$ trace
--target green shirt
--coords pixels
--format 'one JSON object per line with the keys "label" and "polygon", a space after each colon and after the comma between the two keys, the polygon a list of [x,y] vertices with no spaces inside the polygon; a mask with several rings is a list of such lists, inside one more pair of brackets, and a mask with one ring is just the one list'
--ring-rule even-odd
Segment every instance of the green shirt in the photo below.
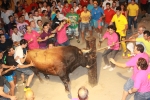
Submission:
{"label": "green shirt", "polygon": [[145,50],[148,55],[150,56],[150,42],[146,40],[142,37],[143,38],[136,38],[137,43],[138,42],[142,42],[144,45],[146,50]]}
{"label": "green shirt", "polygon": [[69,13],[65,16],[70,20],[71,24],[69,27],[73,29],[76,29],[78,26],[79,15],[76,13]]}

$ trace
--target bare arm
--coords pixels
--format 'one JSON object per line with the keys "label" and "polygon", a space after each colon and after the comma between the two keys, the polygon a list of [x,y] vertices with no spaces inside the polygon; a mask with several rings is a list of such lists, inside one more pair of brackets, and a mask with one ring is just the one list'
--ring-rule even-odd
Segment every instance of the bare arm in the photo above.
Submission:
{"label": "bare arm", "polygon": [[111,62],[117,66],[123,68],[127,68],[126,64],[125,63],[121,63],[117,62],[112,58],[110,58],[110,62]]}
{"label": "bare arm", "polygon": [[128,91],[130,94],[137,92],[137,89],[135,88],[133,88]]}
{"label": "bare arm", "polygon": [[15,66],[13,66],[8,69],[2,72],[2,76],[3,75],[7,73],[12,70],[15,70],[16,69]]}
{"label": "bare arm", "polygon": [[18,63],[17,67],[22,68],[27,68],[33,66],[33,65],[32,61],[30,64],[26,65],[19,65]]}
{"label": "bare arm", "polygon": [[0,95],[3,97],[11,99],[11,96],[3,92],[3,87],[0,87]]}

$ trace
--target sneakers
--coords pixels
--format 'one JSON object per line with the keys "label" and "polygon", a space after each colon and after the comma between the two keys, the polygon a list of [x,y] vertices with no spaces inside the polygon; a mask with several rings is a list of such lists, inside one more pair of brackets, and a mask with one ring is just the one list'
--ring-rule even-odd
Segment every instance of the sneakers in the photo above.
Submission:
{"label": "sneakers", "polygon": [[24,90],[25,93],[28,89],[29,90],[31,89],[29,87],[25,87]]}
{"label": "sneakers", "polygon": [[112,71],[116,68],[111,67],[109,70],[110,71]]}
{"label": "sneakers", "polygon": [[106,65],[102,68],[105,69],[112,67],[109,65]]}

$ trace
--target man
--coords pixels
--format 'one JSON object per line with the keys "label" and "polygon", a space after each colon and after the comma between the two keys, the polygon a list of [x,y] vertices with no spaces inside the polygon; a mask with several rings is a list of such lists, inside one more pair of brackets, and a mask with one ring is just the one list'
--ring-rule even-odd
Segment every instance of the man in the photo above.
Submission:
{"label": "man", "polygon": [[136,5],[135,0],[130,1],[132,2],[127,6],[127,14],[129,15],[128,18],[128,29],[130,34],[131,30],[131,26],[133,22],[134,25],[134,30],[136,33],[137,29],[137,20],[139,8],[137,4]]}
{"label": "man", "polygon": [[27,26],[27,32],[24,36],[24,40],[25,38],[28,42],[28,47],[30,50],[35,49],[39,49],[38,38],[40,35],[40,34],[35,31],[32,30],[30,26]]}
{"label": "man", "polygon": [[92,25],[95,29],[98,34],[100,40],[101,38],[101,36],[102,28],[98,28],[99,24],[98,26],[98,21],[101,20],[102,20],[104,13],[102,8],[98,6],[98,2],[96,1],[94,1],[94,7],[91,12],[91,14],[92,18],[91,16]]}
{"label": "man", "polygon": [[89,4],[89,0],[80,0],[80,4],[83,6],[81,7],[86,6]]}
{"label": "man", "polygon": [[115,1],[113,1],[111,9],[112,9],[116,12],[117,5]]}
{"label": "man", "polygon": [[80,8],[78,7],[76,2],[73,2],[73,8],[75,13],[77,13],[77,10]]}
{"label": "man", "polygon": [[107,7],[107,5],[105,4],[109,3],[110,5],[110,9],[112,6],[113,1],[111,0],[105,0],[102,5],[102,8],[105,10]]}
{"label": "man", "polygon": [[[131,39],[139,38],[143,37],[145,29],[146,29],[144,26],[140,26],[138,30],[138,33],[132,35],[130,38]],[[134,53],[134,43],[133,42],[129,42],[127,45],[128,50],[130,50],[131,54],[130,56],[133,56],[134,55],[133,51]],[[136,42],[136,44],[142,44],[144,47],[144,44],[140,42]]]}
{"label": "man", "polygon": [[150,67],[147,62],[146,59],[142,58],[139,58],[137,64],[137,68],[139,71],[136,75],[134,81],[134,86],[128,91],[130,94],[135,93],[134,98],[134,100],[150,100]]}
{"label": "man", "polygon": [[126,44],[123,40],[127,39],[126,38],[126,31],[128,27],[128,25],[127,20],[125,16],[121,14],[121,7],[117,7],[116,9],[116,13],[113,17],[110,23],[110,25],[114,23],[115,23],[116,27],[117,30],[115,31],[119,33],[120,37],[120,41],[123,41],[121,43],[123,51],[123,56],[125,56],[127,51]]}
{"label": "man", "polygon": [[70,12],[70,8],[71,8],[66,0],[64,3],[64,6],[62,10],[63,15],[66,16],[66,14]]}
{"label": "man", "polygon": [[71,24],[68,29],[69,33],[68,31],[70,37],[74,36],[73,35],[73,32],[76,38],[78,43],[80,43],[79,38],[79,32],[78,28],[79,16],[78,14],[74,12],[74,8],[71,8],[70,14],[69,12],[66,16],[70,22]]}
{"label": "man", "polygon": [[91,13],[91,11],[94,7],[93,2],[93,0],[90,0],[90,2],[87,7],[87,8]]}
{"label": "man", "polygon": [[30,24],[31,29],[37,32],[41,31],[36,27],[36,25],[34,21],[33,21],[31,21]]}
{"label": "man", "polygon": [[37,21],[42,19],[40,15],[39,14],[38,10],[36,10],[35,9],[33,18],[34,20],[37,27]]}
{"label": "man", "polygon": [[80,4],[78,4],[79,10],[78,8],[77,13],[80,17],[80,15],[83,10],[82,5]]}
{"label": "man", "polygon": [[19,18],[19,23],[17,23],[17,27],[20,33],[25,34],[26,32],[26,28],[28,24],[27,23],[23,21],[23,17],[21,15]]}
{"label": "man", "polygon": [[110,68],[109,71],[113,71],[115,67],[116,66],[112,63],[109,64],[109,60],[107,56],[109,56],[107,55],[111,53],[111,58],[115,58],[115,57],[119,50],[119,45],[118,41],[119,43],[119,38],[117,34],[115,32],[115,27],[113,25],[109,25],[111,26],[108,26],[108,30],[104,35],[102,39],[103,42],[106,38],[108,42],[107,41],[108,49],[104,51],[103,55],[102,55],[104,59],[105,65],[103,68],[104,69]]}
{"label": "man", "polygon": [[124,89],[122,99],[122,100],[126,100],[127,97],[129,93],[128,92],[133,86],[134,85],[134,81],[133,81],[135,78],[138,71],[137,67],[137,63],[138,59],[142,57],[142,58],[146,59],[147,63],[149,61],[149,57],[145,52],[144,54],[144,49],[143,45],[139,44],[135,46],[134,51],[135,56],[133,56],[130,60],[125,63],[121,63],[117,62],[113,59],[111,57],[110,61],[114,64],[119,67],[126,68],[132,67],[133,69],[133,74],[131,78],[130,77],[126,83],[125,82]]}
{"label": "man", "polygon": [[145,51],[150,57],[150,44],[149,46],[150,42],[150,32],[147,30],[144,31],[144,36],[139,38],[132,39],[126,40],[129,41],[134,41],[143,43],[145,47]]}
{"label": "man", "polygon": [[[10,66],[14,66],[12,65],[16,66],[17,69],[16,70],[25,74],[28,75],[28,78],[26,86],[24,89],[24,91],[26,91],[30,89],[29,86],[31,82],[34,75],[33,71],[32,71],[27,67],[33,66],[32,61],[31,63],[27,65],[22,65],[24,64],[21,65],[14,60],[17,60],[21,58],[17,57],[14,59],[14,53],[15,53],[13,48],[12,47],[8,47],[6,52],[7,52],[6,56],[4,56],[4,63],[6,63],[6,65]],[[13,87],[14,83],[14,82],[12,78],[7,78],[5,78],[9,80],[8,81],[11,79],[11,80],[10,82]],[[17,52],[21,52],[21,48],[20,51],[15,51]],[[27,44],[28,43],[24,44],[27,45]],[[11,77],[10,75],[9,77]],[[23,53],[23,50],[22,51]]]}
{"label": "man", "polygon": [[35,96],[34,98],[34,94],[32,90],[27,90],[25,93],[25,100],[34,100]]}
{"label": "man", "polygon": [[19,45],[21,38],[22,40],[23,34],[21,34],[18,30],[16,26],[13,26],[12,31],[13,29],[12,40],[14,45],[17,46]]}
{"label": "man", "polygon": [[10,21],[9,22],[9,17],[11,14],[12,16],[14,12],[12,10],[8,10],[4,8],[0,9],[2,10],[1,17],[4,23],[4,27],[7,34],[9,32],[8,27],[8,25]]}
{"label": "man", "polygon": [[110,4],[111,3],[106,3],[106,9],[104,11],[105,22],[104,20],[105,24],[105,27],[107,27],[111,21],[115,13],[115,11],[111,9]]}
{"label": "man", "polygon": [[42,20],[43,23],[51,21],[49,20],[50,18],[48,16],[48,12],[45,10],[43,10],[42,13],[43,13]]}
{"label": "man", "polygon": [[1,39],[0,44],[0,50],[2,50],[4,52],[7,48],[8,46],[12,46],[13,44],[12,40],[8,39],[6,39],[4,34],[1,34],[0,37],[0,41]]}
{"label": "man", "polygon": [[[4,77],[2,76],[4,71],[3,72],[3,68],[1,64],[0,65],[0,100],[16,100],[16,96],[12,96],[5,93],[4,90],[5,89],[4,86]],[[5,71],[11,70],[9,69]]]}
{"label": "man", "polygon": [[[9,17],[9,21],[10,21],[8,25],[8,30],[10,33],[10,29],[12,29],[12,28],[15,23],[14,21],[14,17],[12,15],[10,16]],[[10,34],[9,33],[9,35],[10,35]]]}
{"label": "man", "polygon": [[84,33],[87,28],[90,34],[91,37],[92,35],[92,27],[90,25],[91,14],[88,10],[87,12],[87,8],[85,5],[83,8],[83,13],[82,11],[80,16],[81,22],[81,31],[82,43],[86,42],[85,41],[85,33]]}

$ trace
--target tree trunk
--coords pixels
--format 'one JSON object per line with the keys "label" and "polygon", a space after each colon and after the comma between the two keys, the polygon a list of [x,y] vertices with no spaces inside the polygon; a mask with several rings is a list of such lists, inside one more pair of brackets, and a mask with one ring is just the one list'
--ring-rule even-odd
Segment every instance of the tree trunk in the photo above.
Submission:
{"label": "tree trunk", "polygon": [[86,40],[86,49],[91,49],[90,56],[91,62],[92,60],[92,64],[91,68],[88,69],[88,79],[89,83],[93,88],[96,84],[97,86],[97,64],[96,57],[97,59],[96,52],[96,38],[91,36],[92,37],[88,37],[84,40]]}

